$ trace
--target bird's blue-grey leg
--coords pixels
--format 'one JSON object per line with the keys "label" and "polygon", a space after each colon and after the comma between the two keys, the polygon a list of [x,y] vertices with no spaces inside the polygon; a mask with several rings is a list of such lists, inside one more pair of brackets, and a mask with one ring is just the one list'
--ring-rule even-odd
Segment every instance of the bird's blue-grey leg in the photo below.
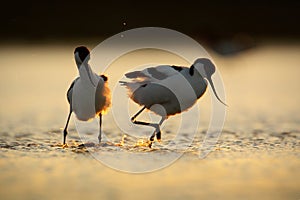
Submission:
{"label": "bird's blue-grey leg", "polygon": [[70,106],[70,109],[66,124],[63,132],[63,144],[67,143],[66,142],[66,137],[68,133],[67,130],[69,122],[72,112],[72,108]]}
{"label": "bird's blue-grey leg", "polygon": [[100,111],[99,116],[99,133],[98,138],[99,144],[101,142],[102,134],[102,114]]}

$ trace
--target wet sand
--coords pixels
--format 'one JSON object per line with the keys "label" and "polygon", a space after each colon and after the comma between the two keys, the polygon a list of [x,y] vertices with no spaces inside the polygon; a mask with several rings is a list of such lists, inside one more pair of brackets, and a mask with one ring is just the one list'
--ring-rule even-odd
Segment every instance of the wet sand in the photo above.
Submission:
{"label": "wet sand", "polygon": [[[151,199],[155,198],[172,199],[256,199],[299,199],[299,167],[300,163],[299,150],[299,132],[281,133],[275,133],[270,136],[260,131],[260,137],[254,132],[242,137],[230,132],[224,132],[215,150],[207,158],[200,160],[198,156],[198,151],[190,149],[177,161],[166,168],[153,172],[141,174],[130,174],[114,170],[94,159],[85,148],[81,146],[72,139],[69,143],[69,148],[63,148],[55,142],[61,136],[58,130],[42,134],[50,135],[49,139],[45,140],[35,139],[29,134],[23,137],[18,137],[9,144],[3,136],[0,143],[1,151],[0,165],[1,171],[1,199],[54,199],[58,198],[77,199],[87,198],[98,199]],[[104,146],[94,148],[107,154],[113,156],[119,152]],[[166,150],[156,149],[154,153],[160,153],[162,157],[167,155]],[[120,162],[129,164],[130,160]]]}
{"label": "wet sand", "polygon": [[[82,144],[73,122],[71,123],[67,149],[61,146],[62,135],[61,129],[64,125],[68,112],[65,93],[76,73],[72,55],[73,46],[61,47],[2,47],[0,52],[1,68],[0,131],[0,199],[173,199],[300,199],[300,115],[300,96],[296,91],[300,90],[299,69],[300,61],[299,57],[300,45],[265,45],[234,56],[225,58],[212,54],[218,64],[225,85],[228,107],[226,122],[221,136],[214,150],[204,159],[199,159],[199,147],[204,137],[210,110],[205,107],[210,101],[209,95],[198,103],[203,116],[194,141],[187,149],[164,148],[165,144],[174,137],[172,132],[176,119],[164,127],[162,143],[155,143],[152,150],[144,147],[133,147],[137,140],[128,136],[123,146],[115,146],[108,142],[98,145],[90,145],[89,149],[107,157],[117,158],[121,152],[130,154],[143,153],[158,155],[163,159],[168,159],[170,153],[183,153],[182,157],[169,166],[153,172],[137,174],[127,173],[112,169],[94,158]],[[104,130],[114,143],[119,143],[124,134],[108,124],[109,115],[104,122]],[[188,127],[179,140],[184,144],[189,138]],[[141,165],[130,160],[119,160],[124,165]],[[20,59],[12,58],[11,54]],[[25,56],[23,49],[27,49]],[[148,137],[142,134],[141,138]]]}

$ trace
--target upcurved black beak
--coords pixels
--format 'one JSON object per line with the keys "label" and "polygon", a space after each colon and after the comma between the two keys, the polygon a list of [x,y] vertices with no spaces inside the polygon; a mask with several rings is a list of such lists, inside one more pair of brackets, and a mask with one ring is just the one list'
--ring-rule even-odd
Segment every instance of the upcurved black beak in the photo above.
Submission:
{"label": "upcurved black beak", "polygon": [[221,100],[217,94],[217,93],[214,86],[213,81],[212,82],[211,77],[207,77],[207,79],[211,86],[214,93],[214,94],[219,101],[226,106],[229,106]]}

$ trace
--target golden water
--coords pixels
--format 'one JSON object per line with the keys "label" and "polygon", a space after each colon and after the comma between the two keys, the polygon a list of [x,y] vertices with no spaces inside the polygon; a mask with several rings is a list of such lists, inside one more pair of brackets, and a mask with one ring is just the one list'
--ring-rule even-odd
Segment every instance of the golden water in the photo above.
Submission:
{"label": "golden water", "polygon": [[[230,57],[224,57],[211,53],[222,75],[226,91],[226,101],[229,105],[224,130],[214,151],[204,160],[198,159],[198,149],[204,137],[210,115],[210,93],[198,102],[201,118],[196,137],[192,144],[187,149],[177,148],[165,148],[165,144],[174,138],[174,131],[178,130],[180,116],[170,117],[163,129],[161,143],[155,141],[151,150],[147,146],[147,138],[152,134],[152,128],[134,137],[122,132],[115,124],[110,122],[113,116],[109,113],[104,116],[103,125],[104,131],[112,141],[101,144],[90,143],[83,146],[72,119],[68,139],[68,147],[61,146],[62,131],[68,112],[68,105],[65,95],[70,84],[77,74],[73,58],[73,50],[76,45],[58,46],[54,45],[26,46],[0,46],[0,95],[0,199],[50,199],[59,198],[78,199],[82,198],[95,199],[176,199],[300,199],[300,172],[300,126],[300,78],[300,45],[264,44],[255,48]],[[99,152],[104,156],[111,156],[123,165],[134,166],[141,165],[130,160],[118,160],[118,152],[137,153],[146,153],[167,160],[170,153],[184,153],[183,157],[169,166],[155,172],[143,174],[130,174],[111,169],[93,158],[88,150]],[[116,68],[141,62],[145,59],[153,60],[156,55],[156,62],[170,63],[184,65],[186,61],[160,51],[161,57],[157,57],[157,52],[149,52],[145,55],[141,52],[137,52],[139,59],[122,58],[115,62]],[[183,144],[191,139],[189,126],[184,124],[186,132],[182,133],[179,141]],[[122,74],[109,79],[111,90]],[[130,114],[136,113],[139,107],[134,104],[130,104]],[[119,72],[110,67],[106,74]],[[144,119],[150,119],[145,114]],[[152,162],[156,162],[153,156]]]}

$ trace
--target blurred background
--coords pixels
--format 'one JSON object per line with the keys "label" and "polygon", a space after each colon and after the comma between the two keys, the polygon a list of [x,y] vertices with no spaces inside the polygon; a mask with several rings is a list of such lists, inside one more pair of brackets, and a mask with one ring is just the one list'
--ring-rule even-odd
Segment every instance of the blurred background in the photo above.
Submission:
{"label": "blurred background", "polygon": [[[85,45],[91,49],[107,38],[122,31],[139,27],[152,26],[170,28],[181,32],[198,41],[212,56],[223,76],[228,102],[233,101],[235,108],[241,103],[240,113],[246,107],[253,105],[260,107],[266,107],[273,112],[277,112],[290,117],[291,113],[299,110],[296,104],[298,97],[295,93],[299,86],[298,74],[300,61],[299,62],[300,28],[298,22],[300,18],[300,1],[273,1],[272,3],[263,1],[187,1],[176,3],[172,1],[67,1],[44,1],[30,0],[18,3],[11,1],[6,2],[0,14],[1,29],[0,34],[0,69],[3,74],[1,88],[1,121],[11,120],[28,121],[17,113],[24,108],[28,115],[34,116],[33,112],[44,108],[43,104],[51,99],[55,98],[57,102],[47,113],[57,110],[60,104],[63,113],[66,105],[65,94],[71,82],[78,74],[73,62],[73,49],[79,45]],[[64,113],[63,117],[50,118],[45,117],[44,122],[48,123],[52,120],[59,122],[64,119]],[[258,112],[255,116],[264,114],[257,109],[249,109],[243,113]],[[270,102],[279,105],[276,110]],[[233,116],[246,116],[239,113]],[[15,99],[14,95],[23,96]],[[253,100],[258,101],[254,104],[250,104]],[[273,96],[269,94],[273,90]],[[283,107],[289,105],[289,109]]]}
{"label": "blurred background", "polygon": [[251,46],[252,42],[259,38],[280,38],[288,39],[299,38],[300,29],[298,24],[299,16],[299,1],[272,1],[272,3],[265,1],[241,1],[237,0],[231,1],[186,1],[182,2],[164,1],[139,1],[135,0],[121,1],[44,1],[31,0],[16,3],[12,1],[7,1],[0,14],[1,20],[1,32],[0,34],[2,42],[20,41],[27,42],[37,42],[47,40],[59,40],[70,41],[78,38],[107,37],[127,29],[148,26],[153,26],[169,28],[182,32],[190,36],[204,40],[214,45],[224,39],[244,43]]}

